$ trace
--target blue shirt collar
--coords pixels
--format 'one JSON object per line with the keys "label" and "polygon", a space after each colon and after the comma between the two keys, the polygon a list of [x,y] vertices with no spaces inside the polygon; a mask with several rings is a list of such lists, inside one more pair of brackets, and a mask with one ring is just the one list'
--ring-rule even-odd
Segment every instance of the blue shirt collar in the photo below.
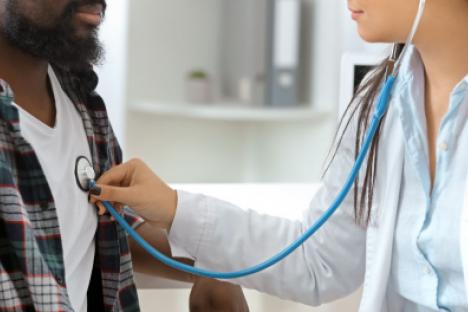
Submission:
{"label": "blue shirt collar", "polygon": [[[425,82],[425,71],[424,64],[421,57],[420,53],[414,45],[410,45],[407,50],[401,62],[400,70],[396,78],[395,87],[396,90],[402,91],[409,88],[414,90],[415,85],[410,83],[412,81]],[[452,94],[467,91],[468,87],[468,73],[455,87],[452,92]]]}

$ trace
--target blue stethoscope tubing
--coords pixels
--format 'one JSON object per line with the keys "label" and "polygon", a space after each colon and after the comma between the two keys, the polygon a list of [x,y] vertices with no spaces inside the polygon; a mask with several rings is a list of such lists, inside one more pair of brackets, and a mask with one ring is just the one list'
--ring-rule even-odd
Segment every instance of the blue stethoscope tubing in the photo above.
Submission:
{"label": "blue stethoscope tubing", "polygon": [[175,269],[198,276],[224,280],[240,278],[260,272],[276,264],[284,259],[293,252],[318,231],[330,218],[340,206],[350,191],[366,157],[373,139],[388,108],[395,80],[394,74],[388,76],[387,80],[382,89],[368,130],[364,140],[363,145],[354,165],[342,189],[335,200],[328,209],[304,234],[291,244],[269,259],[257,265],[242,270],[231,272],[213,272],[208,270],[197,268],[191,266],[174,260],[157,250],[142,238],[125,220],[112,206],[109,202],[103,202],[104,205],[117,222],[122,226],[137,243],[156,259],[165,264]]}

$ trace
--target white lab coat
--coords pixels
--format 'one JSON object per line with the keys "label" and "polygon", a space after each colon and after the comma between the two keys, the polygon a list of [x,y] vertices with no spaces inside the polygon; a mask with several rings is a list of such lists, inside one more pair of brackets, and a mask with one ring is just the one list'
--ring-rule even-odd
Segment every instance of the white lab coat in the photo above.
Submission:
{"label": "white lab coat", "polygon": [[[348,196],[343,205],[318,234],[312,238],[283,262],[262,273],[237,280],[240,285],[311,305],[319,305],[345,296],[363,285],[363,294],[359,312],[395,311],[400,303],[387,299],[387,284],[390,276],[393,243],[405,149],[402,126],[397,109],[390,105],[381,139],[373,210],[375,214],[370,226],[365,229],[355,225],[352,196]],[[302,222],[261,215],[206,196],[179,192],[179,205],[169,238],[174,256],[187,257],[196,260],[196,266],[219,271],[230,271],[240,269],[264,260],[284,247],[305,231],[330,204],[342,186],[354,161],[354,140],[355,130],[351,128],[346,134],[340,150]],[[468,186],[467,182],[460,237],[465,281],[468,281],[468,205]]]}

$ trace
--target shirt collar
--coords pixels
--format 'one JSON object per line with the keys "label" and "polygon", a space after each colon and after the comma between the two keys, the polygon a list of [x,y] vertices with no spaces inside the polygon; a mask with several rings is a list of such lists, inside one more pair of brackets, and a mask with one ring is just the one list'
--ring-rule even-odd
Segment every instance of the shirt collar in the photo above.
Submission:
{"label": "shirt collar", "polygon": [[425,79],[425,72],[423,63],[419,53],[415,47],[411,45],[403,57],[395,84],[394,90],[393,105],[402,115],[416,115],[422,112],[419,111],[424,109],[424,104],[423,106],[425,87],[424,83]]}
{"label": "shirt collar", "polygon": [[[0,79],[0,97],[2,97],[2,105],[5,104],[10,104],[14,97],[13,91],[10,86],[6,81]],[[7,101],[4,101],[4,99],[7,99]],[[3,103],[6,102],[8,103]]]}
{"label": "shirt collar", "polygon": [[466,92],[468,89],[468,74],[463,80],[462,79],[453,90],[452,92],[452,96],[462,93]]}
{"label": "shirt collar", "polygon": [[13,131],[19,131],[19,116],[17,108],[11,103],[14,101],[14,96],[13,91],[10,86],[6,81],[0,79],[0,119],[5,120],[9,125]]}
{"label": "shirt collar", "polygon": [[463,79],[461,83],[464,84],[465,87],[468,87],[468,74],[467,74],[464,79]]}
{"label": "shirt collar", "polygon": [[424,66],[420,55],[417,49],[412,45],[407,47],[406,53],[402,57],[402,58],[398,74],[396,78],[396,89],[400,90],[407,86],[411,80],[417,80],[424,79]]}
{"label": "shirt collar", "polygon": [[[424,87],[425,75],[424,63],[423,62],[420,53],[414,45],[410,45],[408,48],[406,53],[403,57],[398,75],[396,78],[395,87],[400,93],[403,92],[409,88],[414,90],[414,87]],[[453,94],[468,90],[468,73],[454,88],[451,93]]]}

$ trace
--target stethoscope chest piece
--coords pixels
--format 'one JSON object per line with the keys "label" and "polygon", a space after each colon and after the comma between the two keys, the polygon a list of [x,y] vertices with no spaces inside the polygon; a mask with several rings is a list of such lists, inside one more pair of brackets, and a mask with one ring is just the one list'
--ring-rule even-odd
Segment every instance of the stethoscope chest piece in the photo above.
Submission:
{"label": "stethoscope chest piece", "polygon": [[89,191],[90,187],[90,182],[95,180],[96,176],[94,169],[90,161],[84,156],[81,156],[77,158],[75,165],[75,176],[76,182],[78,186],[82,191],[87,192]]}

